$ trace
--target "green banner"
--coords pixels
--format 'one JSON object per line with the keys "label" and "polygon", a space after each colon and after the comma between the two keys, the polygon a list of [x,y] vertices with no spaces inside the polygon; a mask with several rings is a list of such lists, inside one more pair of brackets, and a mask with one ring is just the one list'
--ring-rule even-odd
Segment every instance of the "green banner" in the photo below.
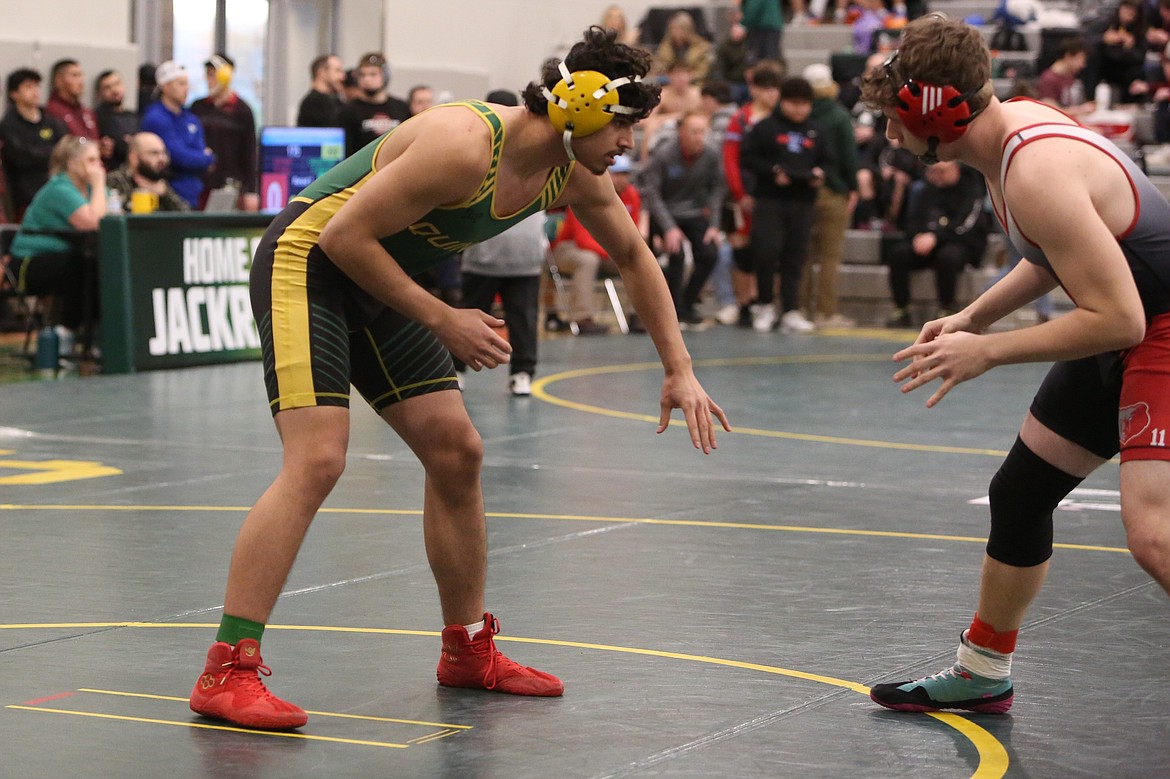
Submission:
{"label": "green banner", "polygon": [[201,365],[260,358],[260,344],[251,310],[248,291],[248,278],[255,250],[271,218],[263,215],[156,214],[141,216],[106,217],[102,222],[101,278],[103,319],[102,336],[106,373]]}

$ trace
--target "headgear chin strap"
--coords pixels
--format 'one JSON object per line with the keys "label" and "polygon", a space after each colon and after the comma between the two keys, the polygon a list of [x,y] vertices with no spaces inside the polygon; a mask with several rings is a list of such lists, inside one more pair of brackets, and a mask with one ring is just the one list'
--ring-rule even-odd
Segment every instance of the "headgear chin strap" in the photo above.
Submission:
{"label": "headgear chin strap", "polygon": [[570,161],[576,160],[571,145],[571,139],[585,137],[597,132],[610,123],[616,114],[636,115],[640,110],[619,104],[618,88],[641,81],[641,76],[633,75],[615,79],[596,71],[578,71],[570,73],[563,61],[557,65],[562,78],[551,90],[542,86],[542,93],[548,102],[548,113],[553,125],[562,135],[564,147]]}
{"label": "headgear chin strap", "polygon": [[963,136],[969,124],[982,112],[982,108],[972,111],[969,101],[979,92],[982,86],[963,92],[950,85],[939,86],[902,78],[895,68],[899,53],[895,51],[883,65],[887,77],[893,85],[897,102],[895,107],[899,119],[910,133],[927,141],[929,149],[919,157],[924,163],[931,165],[938,162],[937,150],[940,143],[949,143],[957,140]]}

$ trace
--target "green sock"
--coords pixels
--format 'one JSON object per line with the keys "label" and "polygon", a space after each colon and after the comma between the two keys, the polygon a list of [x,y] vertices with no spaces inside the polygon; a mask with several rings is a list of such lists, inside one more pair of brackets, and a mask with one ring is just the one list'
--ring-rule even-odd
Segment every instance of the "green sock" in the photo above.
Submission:
{"label": "green sock", "polygon": [[222,618],[216,639],[217,642],[224,642],[234,646],[243,638],[253,638],[259,643],[265,628],[264,624],[229,615],[225,613]]}

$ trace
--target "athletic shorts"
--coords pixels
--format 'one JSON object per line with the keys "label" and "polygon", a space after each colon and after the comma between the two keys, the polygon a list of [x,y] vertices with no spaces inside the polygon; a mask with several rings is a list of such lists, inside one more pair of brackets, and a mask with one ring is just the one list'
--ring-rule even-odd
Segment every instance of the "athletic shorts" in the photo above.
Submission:
{"label": "athletic shorts", "polygon": [[1170,460],[1165,434],[1170,427],[1170,314],[1161,314],[1152,320],[1141,343],[1125,352],[1111,353],[1083,359],[1056,363],[1045,378],[1032,403],[1031,413],[1041,423],[1063,437],[1104,458],[1110,458],[1120,451],[1122,462],[1133,460]]}
{"label": "athletic shorts", "polygon": [[349,406],[351,383],[377,413],[396,402],[432,392],[459,388],[450,353],[427,328],[376,301],[339,270],[315,243],[293,240],[287,230],[309,205],[295,202],[275,218],[258,246],[250,277],[251,302],[260,337],[266,388],[272,414],[291,408],[319,406]]}

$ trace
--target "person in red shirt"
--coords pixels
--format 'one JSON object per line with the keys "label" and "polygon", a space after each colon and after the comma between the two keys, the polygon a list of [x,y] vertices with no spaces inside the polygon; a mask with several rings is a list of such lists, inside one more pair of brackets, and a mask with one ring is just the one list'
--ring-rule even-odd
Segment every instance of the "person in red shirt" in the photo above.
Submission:
{"label": "person in red shirt", "polygon": [[85,89],[84,74],[78,62],[72,59],[61,59],[52,66],[50,79],[52,93],[45,107],[46,112],[58,119],[64,124],[69,134],[97,141],[100,137],[97,119],[94,111],[80,103]]}
{"label": "person in red shirt", "polygon": [[724,172],[731,202],[732,216],[726,232],[733,251],[734,267],[732,278],[739,311],[738,324],[743,327],[751,327],[750,307],[756,300],[756,285],[749,242],[751,209],[754,203],[747,191],[740,166],[740,151],[742,140],[755,124],[772,113],[779,102],[781,74],[778,69],[761,64],[753,70],[748,80],[751,100],[733,115],[723,135],[722,150]]}
{"label": "person in red shirt", "polygon": [[[577,323],[579,335],[606,334],[610,328],[594,320],[593,292],[599,269],[604,261],[615,274],[616,269],[606,252],[578,221],[570,207],[552,247],[553,256],[559,271],[570,273],[569,286],[570,307],[569,318]],[[632,166],[627,156],[623,155],[615,158],[614,164],[609,167],[609,174],[620,199],[645,238],[648,231],[641,214],[641,196],[631,181]]]}
{"label": "person in red shirt", "polygon": [[1085,100],[1085,91],[1079,76],[1087,65],[1088,52],[1084,39],[1078,36],[1068,38],[1062,45],[1058,58],[1041,74],[1037,82],[1037,97],[1044,102],[1059,108],[1069,115],[1076,116],[1093,112],[1097,108],[1094,102]]}

